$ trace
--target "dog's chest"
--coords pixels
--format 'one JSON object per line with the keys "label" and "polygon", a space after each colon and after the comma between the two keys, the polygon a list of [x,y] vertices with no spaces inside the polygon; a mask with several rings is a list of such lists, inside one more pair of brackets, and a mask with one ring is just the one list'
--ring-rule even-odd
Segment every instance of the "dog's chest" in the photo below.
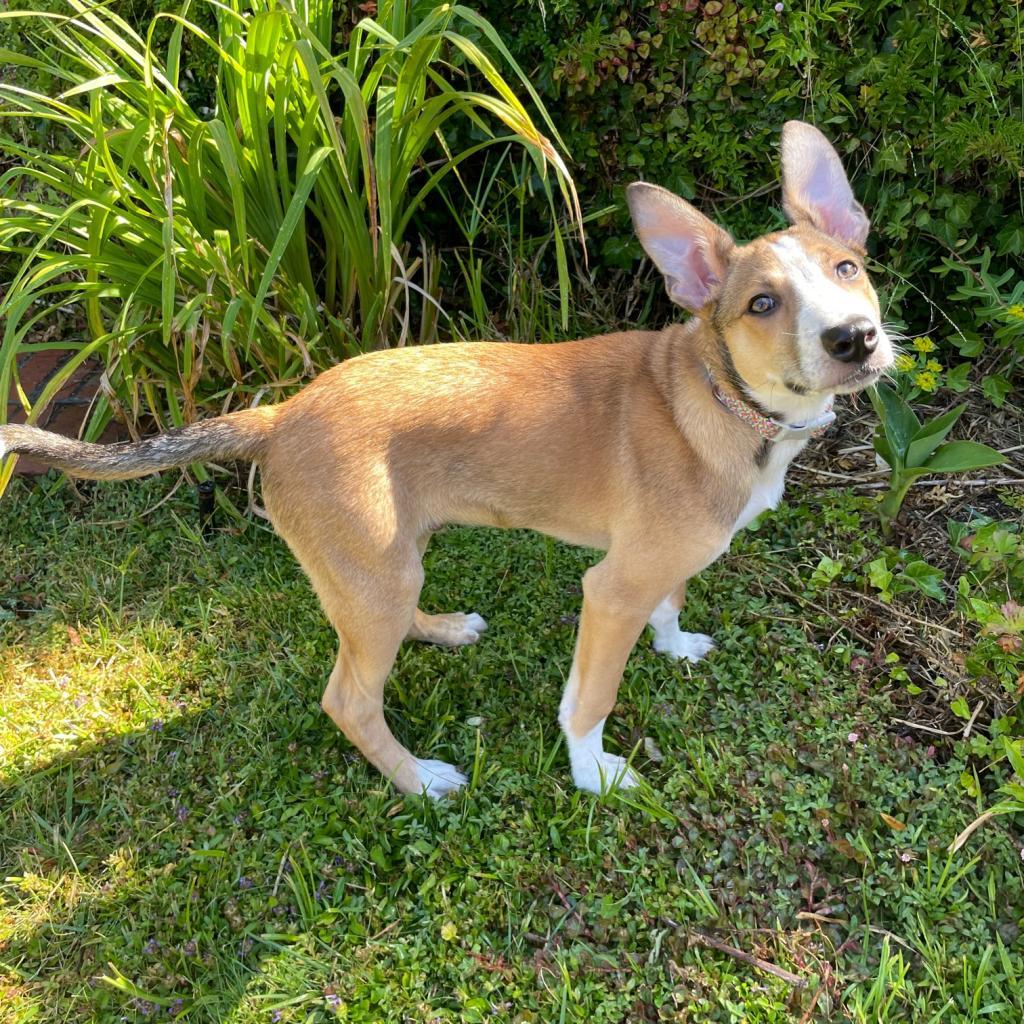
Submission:
{"label": "dog's chest", "polygon": [[772,443],[766,463],[760,470],[749,498],[734,525],[733,534],[747,525],[762,512],[777,507],[783,494],[786,472],[790,463],[807,443],[805,439],[794,439]]}

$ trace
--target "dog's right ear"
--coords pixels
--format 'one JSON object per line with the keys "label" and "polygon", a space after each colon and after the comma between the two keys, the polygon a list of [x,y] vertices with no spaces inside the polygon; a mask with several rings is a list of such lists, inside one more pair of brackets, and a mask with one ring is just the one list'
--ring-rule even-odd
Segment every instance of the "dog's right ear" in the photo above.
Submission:
{"label": "dog's right ear", "polygon": [[689,311],[697,313],[713,300],[724,278],[729,255],[735,243],[730,235],[681,198],[666,189],[643,182],[628,185],[626,194],[636,234],[643,248],[664,276],[667,292],[672,300]]}

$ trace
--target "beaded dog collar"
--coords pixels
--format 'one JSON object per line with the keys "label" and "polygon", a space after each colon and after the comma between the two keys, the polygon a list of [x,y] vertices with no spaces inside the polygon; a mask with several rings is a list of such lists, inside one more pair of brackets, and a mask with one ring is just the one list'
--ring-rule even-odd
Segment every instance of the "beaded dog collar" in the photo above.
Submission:
{"label": "beaded dog collar", "polygon": [[707,371],[713,395],[723,407],[753,429],[759,435],[769,441],[774,442],[815,437],[824,432],[836,420],[836,414],[832,411],[833,399],[829,399],[827,407],[820,416],[801,424],[786,424],[765,416],[747,403],[724,392],[718,385],[709,371]]}

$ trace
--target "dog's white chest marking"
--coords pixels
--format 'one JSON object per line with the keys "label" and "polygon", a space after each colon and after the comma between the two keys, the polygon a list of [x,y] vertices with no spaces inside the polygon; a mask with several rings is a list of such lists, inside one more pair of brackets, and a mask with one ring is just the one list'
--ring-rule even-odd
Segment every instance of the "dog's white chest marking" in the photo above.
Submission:
{"label": "dog's white chest marking", "polygon": [[790,463],[806,444],[806,439],[783,440],[772,444],[767,462],[762,469],[747,502],[733,526],[733,535],[743,528],[764,511],[777,507],[783,495],[786,472]]}

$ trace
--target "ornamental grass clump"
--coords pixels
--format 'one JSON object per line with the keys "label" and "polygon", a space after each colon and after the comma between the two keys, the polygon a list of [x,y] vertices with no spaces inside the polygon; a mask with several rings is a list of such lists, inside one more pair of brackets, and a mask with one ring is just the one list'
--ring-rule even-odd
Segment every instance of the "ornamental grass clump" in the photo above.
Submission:
{"label": "ornamental grass clump", "polygon": [[[10,167],[0,179],[0,248],[15,259],[13,276],[0,304],[0,395],[17,394],[31,423],[82,361],[96,353],[105,363],[104,389],[92,409],[85,435],[94,440],[115,412],[132,427],[144,416],[166,426],[189,422],[201,408],[220,410],[274,397],[344,357],[375,348],[435,339],[439,313],[438,250],[420,236],[415,216],[442,186],[459,185],[458,166],[488,146],[519,147],[531,157],[553,213],[563,313],[568,299],[568,268],[555,210],[559,198],[578,225],[579,209],[556,131],[530,83],[489,23],[465,6],[381,0],[377,15],[353,26],[343,53],[332,55],[336,12],[333,0],[209,3],[218,24],[215,37],[183,14],[159,14],[142,37],[110,6],[67,0],[67,13],[2,12],[0,19],[32,18],[34,52],[2,52],[0,59],[55,84],[47,93],[0,81],[0,151]],[[33,402],[19,386],[16,357],[42,348],[65,348],[72,357]],[[193,107],[183,92],[185,55],[205,48],[214,54],[218,67],[210,109]],[[81,307],[87,330],[55,341],[43,333],[59,309]],[[163,18],[170,29],[166,51],[158,57],[153,40]],[[50,123],[60,146],[38,141],[40,124]],[[13,469],[10,459],[0,474],[0,494]],[[536,121],[517,94],[526,96],[540,119]]]}

